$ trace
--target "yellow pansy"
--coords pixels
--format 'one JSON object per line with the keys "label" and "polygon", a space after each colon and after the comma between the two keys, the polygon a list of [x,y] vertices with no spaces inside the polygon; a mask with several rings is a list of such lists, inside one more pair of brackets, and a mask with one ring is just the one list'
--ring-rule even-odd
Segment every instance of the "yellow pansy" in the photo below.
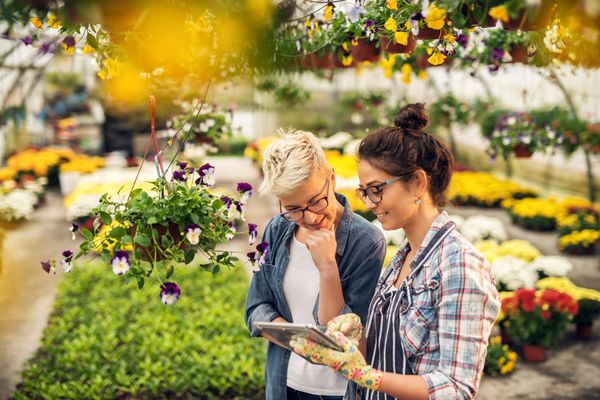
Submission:
{"label": "yellow pansy", "polygon": [[444,54],[437,52],[436,52],[428,58],[428,62],[433,65],[439,65],[444,63],[446,59],[446,57]]}
{"label": "yellow pansy", "polygon": [[308,16],[307,17],[304,22],[304,26],[306,27],[310,27],[311,23],[311,17],[310,15]]}
{"label": "yellow pansy", "polygon": [[393,10],[397,10],[398,8],[397,4],[397,0],[387,0],[386,3],[387,8]]}
{"label": "yellow pansy", "polygon": [[342,44],[342,48],[345,52],[349,52],[350,50],[348,42],[343,42]]}
{"label": "yellow pansy", "polygon": [[403,64],[401,68],[402,78],[402,82],[406,84],[410,84],[411,82],[411,76],[412,68],[410,64],[406,63],[404,64]]}
{"label": "yellow pansy", "polygon": [[332,3],[328,3],[324,10],[323,20],[326,22],[332,21],[331,20],[333,16],[334,6]]}
{"label": "yellow pansy", "polygon": [[97,72],[97,75],[103,80],[107,78],[108,72],[107,70],[103,68]]}
{"label": "yellow pansy", "polygon": [[48,19],[47,24],[54,29],[58,29],[61,27],[61,23],[58,19],[56,15],[52,13],[49,13],[48,15]]}
{"label": "yellow pansy", "polygon": [[488,13],[490,17],[494,18],[492,19],[500,20],[505,23],[509,22],[509,16],[508,11],[505,5],[502,5],[498,6],[492,7]]}
{"label": "yellow pansy", "polygon": [[357,46],[358,44],[358,40],[355,38],[354,37],[351,41],[351,45],[353,46]]}
{"label": "yellow pansy", "polygon": [[83,49],[83,53],[86,54],[90,54],[95,52],[95,49],[92,47],[88,45],[85,45]]}
{"label": "yellow pansy", "polygon": [[444,40],[445,40],[450,43],[455,43],[455,36],[451,34],[448,34],[444,36]]}
{"label": "yellow pansy", "polygon": [[386,22],[385,21],[384,27],[387,29],[395,32],[397,29],[397,22],[391,17],[390,16]]}
{"label": "yellow pansy", "polygon": [[39,29],[43,29],[43,25],[42,21],[39,18],[35,17],[31,17],[33,18],[30,18],[30,22],[37,28]]}
{"label": "yellow pansy", "polygon": [[68,55],[73,55],[74,53],[75,48],[71,46],[67,46],[65,43],[61,43],[61,45],[65,51]]}
{"label": "yellow pansy", "polygon": [[342,62],[343,66],[350,66],[352,64],[353,60],[351,55],[344,55],[342,58]]}
{"label": "yellow pansy", "polygon": [[423,80],[427,78],[427,72],[424,70],[420,70],[417,75],[418,79]]}
{"label": "yellow pansy", "polygon": [[428,27],[435,30],[439,30],[443,28],[445,22],[446,14],[446,9],[438,8],[435,4],[431,4],[428,9],[428,13],[426,18],[426,22]]}
{"label": "yellow pansy", "polygon": [[403,45],[407,45],[408,43],[409,32],[398,31],[396,32],[395,33],[395,39],[396,43]]}
{"label": "yellow pansy", "polygon": [[308,29],[307,32],[307,37],[310,39],[314,38],[313,37],[313,33],[312,29]]}

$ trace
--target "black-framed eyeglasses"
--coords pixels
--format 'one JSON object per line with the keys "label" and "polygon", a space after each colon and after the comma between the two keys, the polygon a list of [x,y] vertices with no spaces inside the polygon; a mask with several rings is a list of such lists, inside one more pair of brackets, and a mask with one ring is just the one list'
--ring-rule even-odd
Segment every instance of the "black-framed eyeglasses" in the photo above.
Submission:
{"label": "black-framed eyeglasses", "polygon": [[[301,220],[304,216],[305,211],[309,211],[315,213],[319,212],[327,208],[328,204],[329,182],[331,181],[327,178],[326,187],[326,194],[322,197],[314,200],[307,204],[307,206],[303,208],[299,208],[284,212],[281,212],[280,215],[285,219],[291,222],[295,222]],[[281,210],[281,202],[280,204],[280,212]]]}
{"label": "black-framed eyeglasses", "polygon": [[367,197],[373,204],[377,204],[382,201],[383,190],[384,186],[396,181],[403,179],[406,176],[399,176],[387,180],[381,183],[370,186],[363,188],[357,188],[356,191],[360,199],[366,204]]}

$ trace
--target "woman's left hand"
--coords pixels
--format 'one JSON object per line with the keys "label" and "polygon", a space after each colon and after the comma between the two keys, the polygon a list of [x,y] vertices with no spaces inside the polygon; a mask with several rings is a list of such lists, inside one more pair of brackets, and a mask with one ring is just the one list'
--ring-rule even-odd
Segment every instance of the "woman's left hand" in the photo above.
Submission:
{"label": "woman's left hand", "polygon": [[304,338],[296,338],[290,341],[290,344],[296,353],[308,358],[315,363],[326,365],[341,373],[345,377],[355,382],[359,385],[376,391],[380,386],[383,375],[383,371],[377,370],[368,365],[363,356],[354,343],[339,331],[331,333],[331,337],[342,347],[344,351],[338,351],[324,347],[309,340]]}
{"label": "woman's left hand", "polygon": [[321,228],[320,230],[311,232],[306,239],[306,245],[310,252],[313,260],[320,273],[330,268],[334,267],[337,271],[337,264],[335,258],[337,244],[334,229]]}

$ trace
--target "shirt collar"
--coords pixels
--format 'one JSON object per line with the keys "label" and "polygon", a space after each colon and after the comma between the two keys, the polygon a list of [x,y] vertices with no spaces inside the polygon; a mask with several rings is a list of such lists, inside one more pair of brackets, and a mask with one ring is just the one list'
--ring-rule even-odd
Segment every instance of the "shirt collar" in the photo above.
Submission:
{"label": "shirt collar", "polygon": [[435,235],[449,220],[448,213],[444,210],[435,218],[428,231],[415,257],[416,258],[428,245]]}

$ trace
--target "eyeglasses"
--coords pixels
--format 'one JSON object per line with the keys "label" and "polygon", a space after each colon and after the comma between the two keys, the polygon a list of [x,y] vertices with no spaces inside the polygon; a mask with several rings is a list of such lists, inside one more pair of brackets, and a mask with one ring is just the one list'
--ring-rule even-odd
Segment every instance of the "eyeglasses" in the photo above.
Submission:
{"label": "eyeglasses", "polygon": [[381,183],[363,188],[357,188],[356,191],[361,200],[366,204],[367,197],[372,203],[377,204],[382,201],[383,187],[391,183],[405,178],[405,176],[401,176],[389,179]]}
{"label": "eyeglasses", "polygon": [[[307,204],[307,206],[303,208],[299,208],[295,209],[285,212],[281,212],[280,215],[286,220],[291,222],[295,222],[301,220],[304,216],[305,211],[309,211],[315,213],[319,212],[327,208],[328,204],[329,183],[329,179],[327,179],[326,186],[326,195]],[[280,204],[280,212],[281,210],[281,202]]]}

